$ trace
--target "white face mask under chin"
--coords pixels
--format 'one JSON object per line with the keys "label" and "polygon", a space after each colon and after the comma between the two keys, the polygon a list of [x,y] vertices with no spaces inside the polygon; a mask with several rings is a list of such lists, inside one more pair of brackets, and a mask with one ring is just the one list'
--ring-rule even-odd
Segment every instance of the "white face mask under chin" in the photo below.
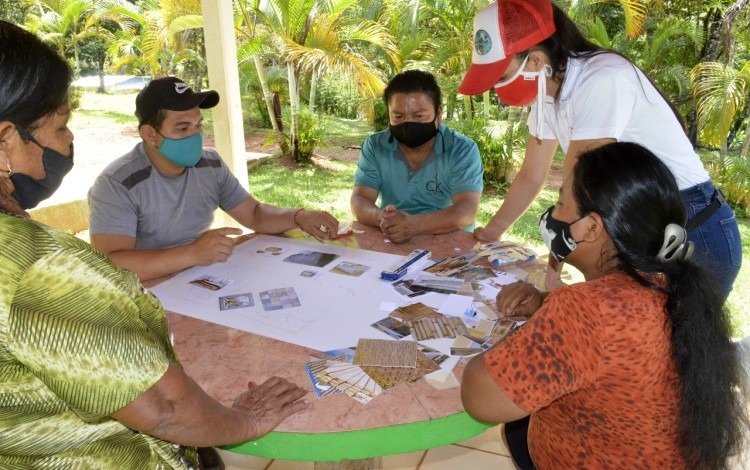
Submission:
{"label": "white face mask under chin", "polygon": [[550,65],[545,63],[541,71],[536,72],[523,70],[528,61],[529,55],[527,55],[514,75],[509,78],[496,84],[495,88],[503,87],[514,81],[519,75],[523,75],[525,80],[537,80],[537,113],[536,136],[540,141],[542,132],[544,120],[544,101],[547,93],[546,78],[552,77],[552,69]]}

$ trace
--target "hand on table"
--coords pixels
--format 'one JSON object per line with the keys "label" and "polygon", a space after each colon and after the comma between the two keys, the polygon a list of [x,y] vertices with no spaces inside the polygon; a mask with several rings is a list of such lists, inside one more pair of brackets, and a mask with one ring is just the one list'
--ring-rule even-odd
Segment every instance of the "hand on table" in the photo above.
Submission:
{"label": "hand on table", "polygon": [[497,241],[504,233],[488,227],[476,227],[473,233],[474,238],[481,242],[485,242],[485,243]]}
{"label": "hand on table", "polygon": [[394,205],[388,205],[381,213],[379,223],[382,232],[389,240],[395,243],[402,243],[406,242],[419,233],[418,228],[418,218],[403,211],[398,211]]}
{"label": "hand on table", "polygon": [[541,307],[545,295],[528,282],[518,281],[517,282],[503,286],[496,299],[496,305],[498,313],[501,318],[510,317],[518,317],[529,318]]}
{"label": "hand on table", "polygon": [[224,227],[206,231],[192,244],[192,253],[194,265],[209,265],[218,262],[224,262],[231,255],[236,241],[229,235],[242,235],[242,230],[236,228]]}
{"label": "hand on table", "polygon": [[323,211],[307,210],[303,210],[298,212],[295,218],[296,222],[303,231],[312,235],[317,238],[321,239],[325,238],[330,239],[335,239],[338,233],[339,223],[337,219],[327,212]]}
{"label": "hand on table", "polygon": [[279,377],[272,377],[263,383],[253,387],[248,391],[242,393],[235,399],[233,407],[247,413],[253,418],[255,432],[252,439],[257,439],[271,432],[287,417],[309,407],[310,402],[300,399],[306,395],[307,391],[288,381]]}

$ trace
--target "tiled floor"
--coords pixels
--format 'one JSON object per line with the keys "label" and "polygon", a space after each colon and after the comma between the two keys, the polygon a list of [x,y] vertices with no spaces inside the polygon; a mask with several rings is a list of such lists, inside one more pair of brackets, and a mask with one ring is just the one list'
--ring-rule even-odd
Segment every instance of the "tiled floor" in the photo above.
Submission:
{"label": "tiled floor", "polygon": [[[511,470],[515,468],[510,458],[509,453],[501,438],[501,426],[497,426],[474,438],[453,445],[417,452],[382,457],[382,469],[389,470],[444,470],[463,469],[482,470],[486,469],[499,470]],[[277,460],[270,460],[236,454],[220,450],[226,466],[226,470],[256,469],[261,470],[312,470],[315,465],[311,462],[297,462]]]}

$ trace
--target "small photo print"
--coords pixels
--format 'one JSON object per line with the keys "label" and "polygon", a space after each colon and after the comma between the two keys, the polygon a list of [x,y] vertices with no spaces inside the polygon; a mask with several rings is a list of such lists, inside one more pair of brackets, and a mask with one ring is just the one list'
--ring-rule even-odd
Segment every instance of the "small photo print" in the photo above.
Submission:
{"label": "small photo print", "polygon": [[396,339],[400,339],[410,334],[410,329],[408,325],[392,317],[386,317],[371,325],[371,326]]}
{"label": "small photo print", "polygon": [[320,273],[318,271],[304,270],[300,273],[300,276],[310,278],[314,277]]}
{"label": "small photo print", "polygon": [[334,273],[356,277],[358,277],[370,268],[369,266],[344,261],[332,269],[331,268],[331,272]]}
{"label": "small photo print", "polygon": [[189,282],[191,284],[213,291],[217,291],[228,285],[232,282],[230,279],[207,275],[203,275]]}
{"label": "small photo print", "polygon": [[226,310],[249,307],[253,307],[254,303],[252,293],[243,293],[245,294],[240,294],[224,296],[219,298],[219,302],[220,310]]}
{"label": "small photo print", "polygon": [[265,248],[256,250],[256,253],[264,256],[271,257],[278,257],[283,254],[286,250],[280,247],[270,246]]}
{"label": "small photo print", "polygon": [[293,287],[289,287],[285,288],[273,289],[261,292],[259,294],[264,310],[268,311],[281,310],[289,308],[301,306],[301,303]]}
{"label": "small photo print", "polygon": [[308,250],[293,254],[282,261],[318,267],[321,268],[327,265],[334,260],[339,257],[339,255],[328,253],[319,252]]}

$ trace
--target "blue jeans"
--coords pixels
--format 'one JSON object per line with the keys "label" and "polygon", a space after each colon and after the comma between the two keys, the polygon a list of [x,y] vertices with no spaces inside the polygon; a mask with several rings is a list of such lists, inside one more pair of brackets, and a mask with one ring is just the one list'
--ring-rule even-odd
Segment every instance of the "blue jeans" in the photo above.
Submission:
{"label": "blue jeans", "polygon": [[[726,298],[731,291],[733,283],[740,269],[742,261],[742,247],[740,235],[734,212],[728,204],[724,203],[708,220],[688,233],[688,240],[693,241],[695,245],[693,261],[715,274],[716,278]],[[688,220],[692,219],[713,201],[716,190],[712,182],[709,180],[680,192],[687,207]]]}

